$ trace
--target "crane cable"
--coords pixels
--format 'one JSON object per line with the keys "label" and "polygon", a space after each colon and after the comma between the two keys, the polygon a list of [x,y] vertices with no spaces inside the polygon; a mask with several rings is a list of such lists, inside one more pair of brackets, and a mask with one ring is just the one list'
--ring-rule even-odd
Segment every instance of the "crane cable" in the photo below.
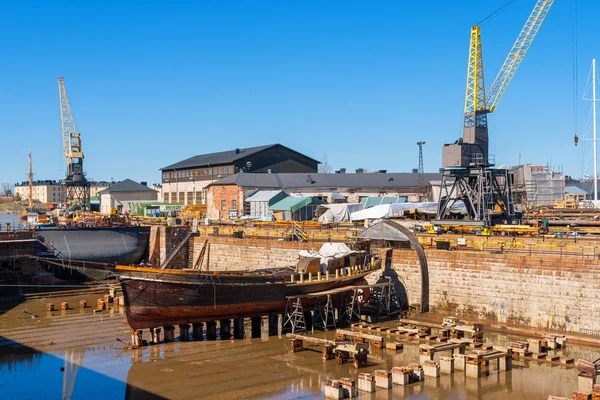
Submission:
{"label": "crane cable", "polygon": [[476,24],[481,26],[485,21],[489,22],[499,15],[504,11],[512,4],[517,0],[509,0],[497,9],[480,21]]}

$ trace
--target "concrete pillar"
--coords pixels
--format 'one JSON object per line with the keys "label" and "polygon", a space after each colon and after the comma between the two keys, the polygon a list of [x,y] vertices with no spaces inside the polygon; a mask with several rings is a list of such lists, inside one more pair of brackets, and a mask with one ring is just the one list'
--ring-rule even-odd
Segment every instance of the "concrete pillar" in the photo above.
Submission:
{"label": "concrete pillar", "polygon": [[209,321],[207,322],[206,323],[206,334],[207,340],[216,340],[216,322],[214,321]]}
{"label": "concrete pillar", "polygon": [[192,326],[192,336],[193,340],[199,341],[203,341],[203,337],[204,323],[200,322],[198,323],[193,323]]}
{"label": "concrete pillar", "polygon": [[340,378],[340,381],[342,385],[343,393],[343,398],[352,398],[357,397],[357,388],[356,383],[354,379],[346,378]]}
{"label": "concrete pillar", "polygon": [[392,380],[393,384],[402,385],[408,385],[410,382],[410,371],[405,368],[399,367],[393,367],[391,371],[392,373]]}
{"label": "concrete pillar", "polygon": [[261,337],[261,333],[262,317],[252,317],[251,320],[251,334],[252,338],[259,338]]}
{"label": "concrete pillar", "polygon": [[161,328],[150,328],[150,339],[151,343],[156,344],[160,343],[160,338]]}
{"label": "concrete pillar", "polygon": [[375,383],[375,376],[371,374],[365,373],[359,373],[358,378],[358,389],[359,391],[370,392],[375,392],[376,388]]}
{"label": "concrete pillar", "polygon": [[69,309],[68,302],[61,302],[61,310],[67,310]]}
{"label": "concrete pillar", "polygon": [[479,378],[481,374],[481,367],[478,361],[474,363],[470,362],[466,363],[466,376],[468,377],[475,378]]}
{"label": "concrete pillar", "polygon": [[79,307],[82,309],[87,307],[87,302],[85,300],[81,300],[79,303]]}
{"label": "concrete pillar", "polygon": [[424,376],[435,377],[439,377],[440,375],[440,364],[434,361],[428,360],[423,363]]}
{"label": "concrete pillar", "polygon": [[460,354],[453,356],[454,360],[454,369],[456,370],[460,370],[464,371],[466,368],[465,355]]}
{"label": "concrete pillar", "polygon": [[392,376],[391,372],[384,370],[376,370],[374,371],[376,387],[378,387],[388,389],[392,387]]}
{"label": "concrete pillar", "polygon": [[244,325],[244,317],[239,317],[234,319],[234,338],[237,339],[244,339],[244,334],[245,330]]}
{"label": "concrete pillar", "polygon": [[424,381],[424,377],[425,377],[423,368],[421,365],[417,364],[412,364],[412,363],[407,366],[407,368],[411,373],[410,377],[411,376],[410,380],[416,382]]}
{"label": "concrete pillar", "polygon": [[165,325],[167,326],[163,326],[164,332],[164,341],[165,343],[174,342],[175,339],[174,334],[175,327],[171,325]]}
{"label": "concrete pillar", "polygon": [[512,369],[512,358],[511,354],[508,354],[507,356],[499,358],[498,368],[503,371],[507,371]]}
{"label": "concrete pillar", "polygon": [[223,340],[229,340],[231,337],[231,320],[227,319],[223,320],[220,320],[220,339]]}
{"label": "concrete pillar", "polygon": [[308,281],[311,282],[312,282],[312,278],[313,276],[312,272],[309,272],[308,277]]}
{"label": "concrete pillar", "polygon": [[432,354],[420,354],[419,357],[419,362],[420,364],[424,364],[427,361],[433,361],[434,359],[434,353],[430,353]]}
{"label": "concrete pillar", "polygon": [[269,328],[268,330],[269,336],[277,336],[279,332],[278,327],[279,323],[279,319],[278,314],[274,313],[269,313],[269,323],[268,321]]}
{"label": "concrete pillar", "polygon": [[141,346],[142,344],[142,339],[143,331],[141,330],[132,330],[131,333],[131,345],[133,348],[137,348]]}
{"label": "concrete pillar", "polygon": [[444,374],[452,374],[454,371],[454,358],[450,357],[440,357],[440,372]]}
{"label": "concrete pillar", "polygon": [[188,324],[179,324],[179,331],[180,333],[179,337],[180,341],[189,341],[189,335],[190,325]]}
{"label": "concrete pillar", "polygon": [[108,294],[104,295],[104,300],[106,304],[112,303],[114,297],[113,297]]}
{"label": "concrete pillar", "polygon": [[46,309],[48,311],[54,311],[54,304],[52,303],[48,303]]}

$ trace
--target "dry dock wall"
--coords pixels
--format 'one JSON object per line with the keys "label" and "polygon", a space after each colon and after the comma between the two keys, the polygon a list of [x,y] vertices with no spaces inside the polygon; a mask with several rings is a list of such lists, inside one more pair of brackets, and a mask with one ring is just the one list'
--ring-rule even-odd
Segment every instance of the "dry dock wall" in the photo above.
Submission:
{"label": "dry dock wall", "polygon": [[[429,267],[430,303],[433,309],[445,309],[467,317],[482,318],[532,327],[555,329],[586,334],[600,335],[600,260],[571,257],[501,254],[467,251],[426,250]],[[236,270],[292,266],[298,261],[298,250],[318,250],[320,243],[302,243],[255,239],[237,239],[211,236],[210,266],[211,270]],[[420,273],[416,253],[410,250],[394,249],[392,255],[391,264],[399,280],[404,286],[411,304],[420,302]],[[190,265],[198,256],[206,237],[196,237],[191,246],[189,261]]]}
{"label": "dry dock wall", "polygon": [[[322,244],[311,244],[299,242],[289,242],[259,239],[238,239],[223,237],[208,237],[210,245],[210,270],[235,270],[252,269],[273,268],[293,266],[299,261],[299,250],[308,250],[317,251]],[[194,238],[193,247],[190,251],[189,264],[190,269],[199,256],[206,237],[202,236]]]}
{"label": "dry dock wall", "polygon": [[[433,308],[454,310],[459,314],[540,328],[547,328],[587,334],[600,334],[600,263],[596,260],[568,257],[555,257],[430,250],[427,254],[429,269],[430,303]],[[392,266],[406,289],[410,303],[420,303],[420,276],[416,254],[409,250],[393,250]]]}

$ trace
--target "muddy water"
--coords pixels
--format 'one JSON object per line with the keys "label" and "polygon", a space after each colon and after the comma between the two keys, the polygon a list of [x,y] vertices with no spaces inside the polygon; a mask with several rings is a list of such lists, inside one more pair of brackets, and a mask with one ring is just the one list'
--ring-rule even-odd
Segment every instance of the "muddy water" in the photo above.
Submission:
{"label": "muddy water", "polygon": [[[129,342],[129,335],[122,308],[116,308],[94,315],[91,309],[47,312],[44,306],[51,301],[59,308],[61,300],[65,300],[75,307],[83,297],[70,297],[66,299],[34,300],[19,304],[10,304],[7,311],[0,311],[0,398],[5,399],[161,399],[234,399],[249,398],[287,399],[291,398],[312,399],[323,398],[322,386],[327,378],[357,377],[357,372],[350,364],[338,365],[333,361],[321,362],[320,348],[288,355],[288,340],[283,336],[268,336],[265,331],[256,339],[169,343],[128,351],[119,340]],[[512,372],[490,371],[489,375],[478,379],[466,378],[462,370],[436,379],[427,377],[424,382],[405,387],[397,386],[390,390],[379,389],[373,394],[360,393],[359,399],[388,399],[397,398],[420,399],[545,399],[550,395],[566,395],[577,389],[577,376],[573,368],[532,361],[514,361]],[[419,361],[418,341],[402,341],[405,345],[402,351],[372,350],[369,359],[369,366],[359,371],[370,372]],[[591,360],[599,357],[600,349],[569,345],[555,354]],[[501,345],[521,338],[489,333],[484,339]],[[85,297],[89,304],[95,304],[96,295]],[[332,338],[332,332],[316,335]],[[24,314],[24,310],[37,315]],[[381,325],[393,326],[392,322]]]}

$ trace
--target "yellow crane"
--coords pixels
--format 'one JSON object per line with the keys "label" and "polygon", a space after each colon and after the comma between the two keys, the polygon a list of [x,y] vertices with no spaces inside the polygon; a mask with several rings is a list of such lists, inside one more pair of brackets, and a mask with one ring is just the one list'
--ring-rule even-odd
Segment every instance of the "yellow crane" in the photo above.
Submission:
{"label": "yellow crane", "polygon": [[59,95],[61,118],[62,132],[64,151],[67,166],[66,177],[63,182],[66,189],[66,205],[69,207],[76,205],[83,210],[89,208],[89,197],[90,193],[89,189],[90,185],[85,177],[83,169],[83,163],[84,155],[81,144],[81,135],[76,130],[69,103],[63,78],[58,76]]}
{"label": "yellow crane", "polygon": [[488,93],[485,92],[484,71],[480,26],[476,25],[471,27],[470,43],[464,112],[463,136],[453,144],[444,145],[442,153],[442,162],[443,168],[441,193],[436,220],[438,224],[444,219],[451,206],[457,202],[463,202],[467,210],[469,222],[484,225],[490,225],[493,212],[500,208],[501,218],[506,221],[517,219],[512,202],[511,179],[509,170],[489,168],[496,163],[488,154],[488,127],[487,114],[494,111],[526,54],[555,0],[537,0],[533,9],[496,77]]}

